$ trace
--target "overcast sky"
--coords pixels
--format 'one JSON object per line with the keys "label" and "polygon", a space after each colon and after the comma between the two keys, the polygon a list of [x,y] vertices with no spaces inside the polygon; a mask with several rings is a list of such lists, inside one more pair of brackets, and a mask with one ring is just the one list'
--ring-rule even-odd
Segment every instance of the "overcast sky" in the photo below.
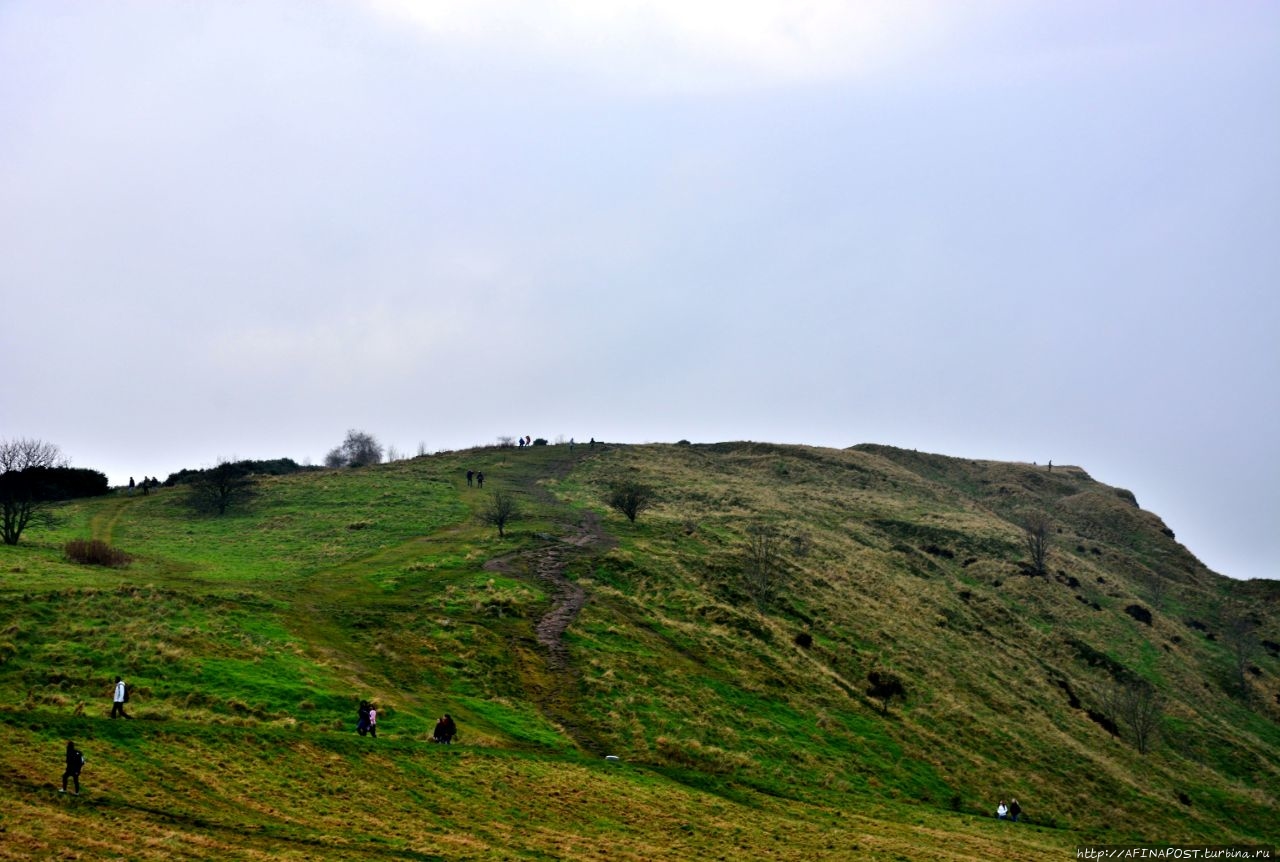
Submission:
{"label": "overcast sky", "polygon": [[1079,464],[1101,481],[1129,488],[1213,569],[1235,577],[1280,577],[1280,4],[1272,2],[953,2],[949,0],[665,0],[611,3],[606,0],[245,0],[218,2],[2,0],[0,11],[0,435],[53,441],[78,466],[103,470],[116,483],[237,457],[319,462],[354,427],[407,454],[490,443],[500,435],[695,442],[746,439],[841,447],[869,441],[966,457]]}

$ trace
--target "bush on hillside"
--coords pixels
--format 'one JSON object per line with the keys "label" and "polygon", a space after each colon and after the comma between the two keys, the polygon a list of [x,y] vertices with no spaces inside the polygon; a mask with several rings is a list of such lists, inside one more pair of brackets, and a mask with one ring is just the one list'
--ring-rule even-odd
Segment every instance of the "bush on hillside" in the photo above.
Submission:
{"label": "bush on hillside", "polygon": [[882,711],[887,714],[891,700],[904,700],[906,696],[905,682],[894,672],[883,668],[871,670],[867,676],[869,686],[866,692],[868,696],[881,701]]}
{"label": "bush on hillside", "polygon": [[111,546],[100,540],[87,540],[79,539],[70,541],[64,546],[64,553],[67,559],[73,562],[84,565],[93,565],[120,568],[126,567],[132,560],[131,556],[124,552]]}
{"label": "bush on hillside", "polygon": [[61,467],[34,467],[15,473],[5,473],[8,481],[24,483],[38,500],[58,501],[105,495],[109,490],[108,478],[104,474],[92,469]]}
{"label": "bush on hillside", "polygon": [[652,507],[657,501],[657,495],[654,489],[635,480],[623,480],[612,484],[606,500],[609,506],[623,514],[633,523],[642,512]]}
{"label": "bush on hillside", "polygon": [[1134,619],[1149,626],[1152,626],[1152,615],[1151,611],[1141,605],[1131,604],[1125,608],[1125,613]]}
{"label": "bush on hillside", "polygon": [[[287,475],[298,472],[321,469],[317,467],[306,467],[298,464],[289,457],[269,460],[244,460],[228,462],[235,471],[244,475],[261,475],[272,476]],[[180,484],[189,484],[198,477],[207,472],[207,469],[195,469],[185,468],[169,475],[162,484],[167,487],[173,487]]]}
{"label": "bush on hillside", "polygon": [[222,462],[213,468],[202,471],[189,481],[188,505],[197,513],[223,515],[230,508],[246,503],[258,495],[252,474],[243,471],[236,463]]}
{"label": "bush on hillside", "polygon": [[[14,450],[22,446],[37,447],[34,458],[42,455],[38,441],[17,441],[0,454],[0,536],[6,544],[15,545],[28,525],[38,524],[48,526],[54,522],[50,507],[56,502],[105,494],[108,490],[107,476],[97,471],[37,463],[32,466],[25,466],[24,452]],[[60,457],[55,447],[49,446],[48,451],[53,453],[52,457]]]}

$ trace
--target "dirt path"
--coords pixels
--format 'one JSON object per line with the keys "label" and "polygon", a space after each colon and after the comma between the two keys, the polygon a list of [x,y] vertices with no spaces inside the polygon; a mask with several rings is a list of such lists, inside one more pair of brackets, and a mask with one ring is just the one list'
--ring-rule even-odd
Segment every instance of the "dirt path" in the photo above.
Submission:
{"label": "dirt path", "polygon": [[[585,605],[588,597],[583,587],[565,574],[566,567],[573,558],[601,552],[615,543],[604,531],[598,514],[589,510],[570,511],[542,485],[530,484],[524,489],[541,503],[561,508],[574,521],[563,523],[558,536],[542,535],[548,544],[534,550],[486,561],[485,570],[524,574],[537,580],[547,593],[551,605],[535,624],[535,637],[541,656],[540,660],[529,657],[523,661],[521,673],[526,687],[547,718],[558,725],[584,750],[599,754],[601,747],[578,716],[576,708],[580,677],[571,660],[564,636]],[[573,464],[567,460],[552,465],[551,473],[557,477],[566,475]]]}
{"label": "dirt path", "polygon": [[547,587],[551,597],[552,606],[537,623],[536,636],[539,643],[546,649],[548,666],[554,673],[566,673],[571,671],[567,649],[562,638],[585,604],[586,594],[583,588],[564,574],[566,556],[584,549],[597,549],[607,546],[608,541],[602,531],[598,514],[586,512],[572,535],[560,539],[561,544],[550,545],[534,554],[534,574]]}
{"label": "dirt path", "polygon": [[112,542],[114,530],[127,508],[131,506],[135,501],[132,496],[117,498],[119,499],[112,502],[115,504],[109,509],[94,515],[90,522],[91,534],[94,539],[102,541],[108,544]]}

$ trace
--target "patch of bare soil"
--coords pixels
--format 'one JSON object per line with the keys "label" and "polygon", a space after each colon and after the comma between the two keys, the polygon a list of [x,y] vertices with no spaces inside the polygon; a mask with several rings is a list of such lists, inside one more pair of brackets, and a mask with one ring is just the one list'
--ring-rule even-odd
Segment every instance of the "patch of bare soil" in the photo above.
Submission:
{"label": "patch of bare soil", "polygon": [[[515,574],[522,572],[537,579],[549,595],[550,607],[535,624],[535,636],[542,658],[534,664],[525,664],[521,673],[528,691],[548,718],[559,726],[584,750],[594,751],[600,748],[579,719],[573,707],[580,677],[572,664],[564,636],[584,606],[588,598],[585,590],[564,573],[570,559],[611,547],[614,541],[604,532],[598,513],[579,512],[577,523],[565,524],[560,536],[543,535],[548,543],[539,549],[522,554],[492,559],[485,563],[486,570]],[[529,490],[548,500],[553,499],[545,489],[536,487]],[[530,650],[515,644],[517,653],[532,657]]]}

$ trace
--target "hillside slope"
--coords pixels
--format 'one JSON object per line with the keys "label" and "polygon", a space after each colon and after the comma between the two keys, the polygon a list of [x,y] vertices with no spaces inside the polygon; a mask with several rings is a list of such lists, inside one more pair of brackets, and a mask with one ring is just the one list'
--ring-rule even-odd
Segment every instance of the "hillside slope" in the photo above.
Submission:
{"label": "hillside slope", "polygon": [[[737,443],[700,446],[537,447],[449,453],[363,469],[264,478],[254,507],[216,518],[191,516],[176,489],[68,504],[56,529],[31,533],[0,557],[1,858],[117,851],[122,858],[630,858],[1054,858],[1085,840],[1266,843],[1280,833],[1275,787],[1280,786],[1280,592],[1273,583],[1237,583],[1208,572],[1131,493],[1097,483],[1081,469],[971,461],[871,445],[844,450]],[[1123,720],[1111,725],[1110,695],[1147,681],[1160,698],[1159,737],[1141,754]],[[661,502],[632,524],[601,503],[610,484],[626,477],[656,487]],[[123,570],[75,566],[61,557],[66,540],[93,536],[134,555]],[[84,798],[56,793],[63,740],[73,737],[90,756]],[[524,513],[503,539],[477,519],[494,489],[514,493]],[[1036,512],[1050,523],[1044,573],[1031,567],[1022,522]],[[120,673],[134,683],[133,722],[108,720],[110,683]],[[375,699],[383,715],[377,741],[351,733],[358,699]],[[871,671],[897,676],[907,696],[884,705],[866,694]],[[460,721],[461,746],[430,745],[434,718],[447,710]],[[997,800],[1019,797],[1029,821],[1014,828],[990,819]],[[467,488],[466,469],[485,471],[486,488]]]}

